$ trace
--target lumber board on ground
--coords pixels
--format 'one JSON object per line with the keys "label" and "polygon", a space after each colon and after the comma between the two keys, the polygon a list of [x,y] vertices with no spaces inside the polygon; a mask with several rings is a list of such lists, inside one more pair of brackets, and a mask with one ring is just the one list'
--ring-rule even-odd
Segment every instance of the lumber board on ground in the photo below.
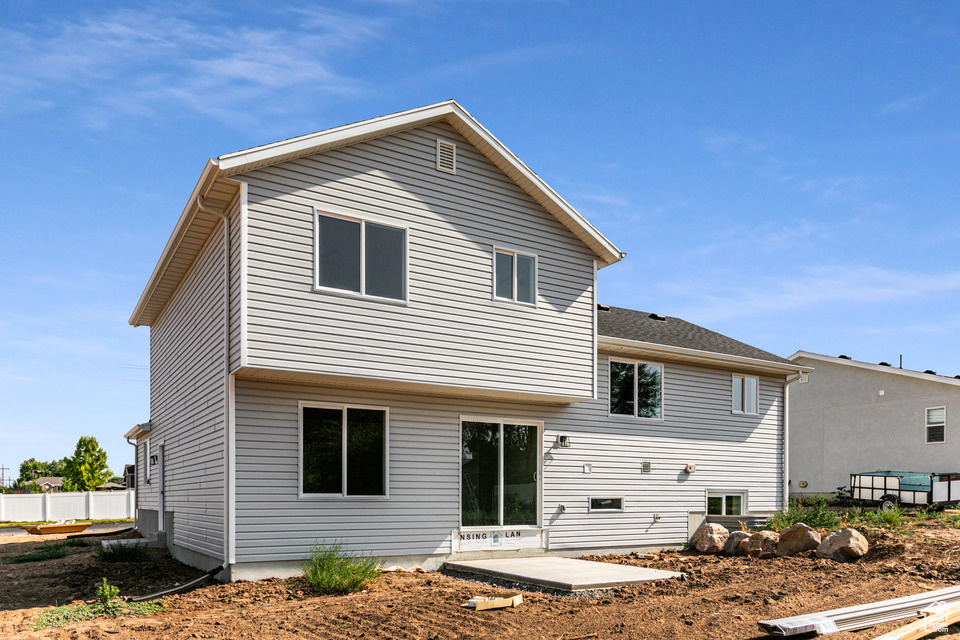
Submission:
{"label": "lumber board on ground", "polygon": [[950,605],[925,609],[919,612],[924,617],[920,620],[913,622],[893,631],[877,637],[875,640],[918,640],[927,636],[960,620],[960,603]]}

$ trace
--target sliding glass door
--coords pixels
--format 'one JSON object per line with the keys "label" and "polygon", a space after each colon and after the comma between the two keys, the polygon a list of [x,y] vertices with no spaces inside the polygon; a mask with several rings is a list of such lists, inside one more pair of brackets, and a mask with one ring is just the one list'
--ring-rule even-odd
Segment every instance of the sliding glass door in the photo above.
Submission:
{"label": "sliding glass door", "polygon": [[539,525],[540,428],[538,424],[521,424],[497,422],[462,421],[461,482],[461,525],[465,527],[533,526]]}

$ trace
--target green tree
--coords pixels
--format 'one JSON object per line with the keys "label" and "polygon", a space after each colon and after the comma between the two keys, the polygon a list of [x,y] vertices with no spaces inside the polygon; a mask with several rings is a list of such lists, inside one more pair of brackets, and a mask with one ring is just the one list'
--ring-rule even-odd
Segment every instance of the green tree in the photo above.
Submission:
{"label": "green tree", "polygon": [[93,491],[99,485],[105,482],[113,475],[107,466],[107,454],[99,445],[95,437],[81,437],[78,442],[73,457],[69,459],[66,467],[65,478],[69,479],[79,491]]}
{"label": "green tree", "polygon": [[21,487],[39,477],[63,477],[69,458],[65,458],[48,462],[40,461],[32,458],[22,462],[19,468],[19,476],[15,484],[16,487]]}

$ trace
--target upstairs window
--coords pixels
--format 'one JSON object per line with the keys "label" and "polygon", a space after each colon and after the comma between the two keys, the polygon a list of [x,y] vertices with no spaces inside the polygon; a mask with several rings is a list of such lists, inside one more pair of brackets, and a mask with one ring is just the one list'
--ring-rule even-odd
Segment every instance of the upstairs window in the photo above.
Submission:
{"label": "upstairs window", "polygon": [[401,300],[406,299],[406,230],[402,228],[326,214],[317,212],[316,217],[316,272],[315,281],[317,287],[351,292],[362,295]]}
{"label": "upstairs window", "polygon": [[928,444],[945,443],[945,407],[936,407],[925,409],[926,443]]}
{"label": "upstairs window", "polygon": [[503,250],[495,250],[494,273],[494,294],[496,299],[505,299],[534,305],[536,297],[536,283],[537,275],[536,256]]}
{"label": "upstairs window", "polygon": [[757,377],[734,374],[732,378],[732,410],[735,413],[752,414],[759,414],[758,397],[758,379]]}
{"label": "upstairs window", "polygon": [[634,417],[660,419],[662,415],[662,365],[640,362],[633,362],[610,360],[610,401],[609,410],[611,414],[636,416]]}

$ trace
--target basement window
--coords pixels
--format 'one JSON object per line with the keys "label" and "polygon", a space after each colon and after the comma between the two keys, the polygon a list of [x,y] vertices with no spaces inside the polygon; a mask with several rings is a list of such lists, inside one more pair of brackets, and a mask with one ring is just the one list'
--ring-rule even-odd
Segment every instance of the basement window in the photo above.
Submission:
{"label": "basement window", "polygon": [[743,493],[718,493],[710,492],[707,498],[707,515],[726,516],[739,516],[744,515],[744,511],[743,507],[745,502]]}
{"label": "basement window", "polygon": [[926,444],[937,444],[945,442],[945,407],[935,407],[925,409]]}
{"label": "basement window", "polygon": [[589,500],[589,512],[600,511],[623,511],[624,505],[624,497],[591,497]]}

